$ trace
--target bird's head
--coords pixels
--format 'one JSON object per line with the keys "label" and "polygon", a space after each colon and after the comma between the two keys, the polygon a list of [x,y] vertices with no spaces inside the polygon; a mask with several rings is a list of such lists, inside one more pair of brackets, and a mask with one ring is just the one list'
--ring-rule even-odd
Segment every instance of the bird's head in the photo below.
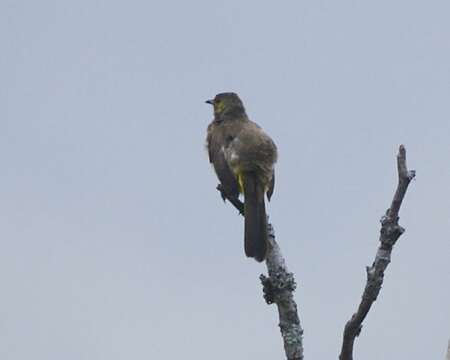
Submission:
{"label": "bird's head", "polygon": [[206,103],[213,105],[214,109],[214,113],[215,117],[220,119],[227,115],[228,116],[239,116],[245,114],[245,110],[244,106],[242,102],[236,93],[228,92],[230,93],[222,93],[218,94],[211,100],[207,100]]}

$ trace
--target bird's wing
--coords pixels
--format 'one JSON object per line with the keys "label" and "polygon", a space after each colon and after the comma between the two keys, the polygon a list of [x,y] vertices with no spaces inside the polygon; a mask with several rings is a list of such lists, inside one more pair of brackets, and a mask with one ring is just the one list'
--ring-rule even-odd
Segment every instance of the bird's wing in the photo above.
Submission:
{"label": "bird's wing", "polygon": [[268,187],[267,193],[267,197],[269,201],[270,201],[274,191],[275,179],[275,172],[273,171],[271,180]]}
{"label": "bird's wing", "polygon": [[225,191],[229,194],[233,196],[238,196],[239,192],[238,184],[235,176],[227,164],[223,150],[226,141],[220,129],[213,128],[218,125],[212,123],[208,126],[207,137],[207,146],[208,150],[209,160],[213,165],[216,173]]}

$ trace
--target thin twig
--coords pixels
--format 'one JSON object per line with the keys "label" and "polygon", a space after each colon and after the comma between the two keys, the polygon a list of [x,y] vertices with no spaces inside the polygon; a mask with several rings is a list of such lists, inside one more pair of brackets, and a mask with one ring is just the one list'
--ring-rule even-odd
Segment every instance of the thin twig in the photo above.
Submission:
{"label": "thin twig", "polygon": [[239,200],[239,198],[227,192],[224,187],[220,184],[215,188],[221,193],[221,196],[224,201],[227,200],[238,210],[240,215],[244,215],[244,204],[243,202]]}
{"label": "thin twig", "polygon": [[402,202],[410,182],[415,176],[415,170],[408,171],[406,161],[406,152],[404,146],[401,144],[397,158],[398,175],[399,179],[397,188],[390,207],[381,219],[380,241],[380,245],[377,251],[375,259],[372,266],[366,268],[367,276],[367,281],[358,310],[352,316],[345,326],[343,337],[343,342],[339,360],[353,360],[353,347],[355,339],[360,333],[362,328],[362,323],[376,299],[381,289],[385,270],[390,262],[392,249],[395,243],[405,230],[398,223],[399,218],[398,215]]}
{"label": "thin twig", "polygon": [[[285,352],[287,360],[303,360],[303,350],[302,337],[303,333],[297,311],[297,306],[294,300],[293,296],[296,286],[294,275],[288,271],[287,267],[279,246],[275,240],[275,234],[272,225],[268,223],[269,244],[266,261],[269,276],[260,275],[260,279],[263,285],[264,298],[268,304],[276,303],[279,315],[279,325],[283,340]],[[221,194],[222,198],[229,200],[234,207],[238,210],[241,215],[244,215],[244,205],[237,197],[231,196],[224,189],[221,185],[217,185],[217,189]]]}

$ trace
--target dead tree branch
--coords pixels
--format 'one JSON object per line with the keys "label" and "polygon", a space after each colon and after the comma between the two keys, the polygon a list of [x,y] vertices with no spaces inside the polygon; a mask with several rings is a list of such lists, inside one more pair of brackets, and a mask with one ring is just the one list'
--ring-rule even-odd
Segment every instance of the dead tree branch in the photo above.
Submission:
{"label": "dead tree branch", "polygon": [[398,179],[398,185],[391,204],[385,215],[381,218],[380,245],[377,251],[375,259],[372,266],[366,268],[367,276],[367,282],[357,312],[353,314],[350,320],[346,323],[344,331],[341,353],[339,357],[340,360],[353,360],[353,347],[355,339],[360,333],[362,328],[362,323],[376,299],[381,289],[385,270],[390,262],[392,249],[395,243],[405,230],[398,223],[399,218],[398,214],[404,197],[410,182],[415,176],[415,170],[407,170],[406,157],[406,151],[403,145],[401,145],[397,157]]}
{"label": "dead tree branch", "polygon": [[[296,286],[294,275],[288,271],[286,264],[279,247],[275,240],[275,234],[272,225],[268,223],[269,244],[266,262],[269,277],[260,274],[260,279],[263,285],[264,298],[267,304],[276,303],[279,315],[279,325],[283,340],[285,352],[287,360],[303,360],[303,350],[302,337],[303,333],[297,311],[297,306],[294,300],[293,296]],[[242,216],[244,214],[244,204],[237,197],[229,195],[221,185],[218,185],[217,189],[221,194],[222,198],[229,200]]]}
{"label": "dead tree branch", "polygon": [[303,332],[298,315],[296,302],[293,297],[293,293],[296,288],[296,284],[293,273],[289,272],[279,247],[275,240],[274,230],[271,224],[268,224],[269,240],[269,249],[266,260],[267,267],[269,276],[260,275],[260,279],[263,285],[264,298],[268,304],[276,303],[279,315],[279,326],[283,339],[285,352],[287,360],[303,360],[303,349],[302,338]]}

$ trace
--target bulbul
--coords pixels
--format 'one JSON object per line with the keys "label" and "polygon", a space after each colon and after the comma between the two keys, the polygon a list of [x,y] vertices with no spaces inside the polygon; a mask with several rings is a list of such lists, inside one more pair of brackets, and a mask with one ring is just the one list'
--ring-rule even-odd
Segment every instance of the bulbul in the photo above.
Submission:
{"label": "bulbul", "polygon": [[272,139],[255,123],[248,118],[243,104],[236,93],[220,93],[214,99],[205,101],[214,106],[214,119],[209,125],[207,131],[207,144],[209,159],[212,164],[225,192],[232,196],[239,196],[239,192],[244,194],[244,201],[245,233],[244,242],[245,254],[260,262],[266,258],[268,241],[267,222],[264,195],[270,200],[274,187],[274,165],[277,159],[277,148]]}

